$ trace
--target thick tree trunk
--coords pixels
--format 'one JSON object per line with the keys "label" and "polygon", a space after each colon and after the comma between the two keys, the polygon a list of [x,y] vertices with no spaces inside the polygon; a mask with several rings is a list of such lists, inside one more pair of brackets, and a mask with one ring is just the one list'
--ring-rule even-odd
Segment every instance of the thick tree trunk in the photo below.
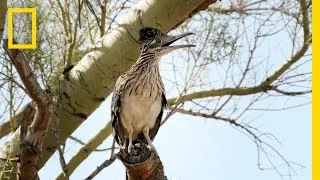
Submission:
{"label": "thick tree trunk", "polygon": [[7,10],[7,0],[1,0],[0,3],[0,41],[1,41],[5,27],[4,28],[6,16]]}
{"label": "thick tree trunk", "polygon": [[[59,118],[60,129],[61,133],[60,138],[63,143],[69,136],[105,99],[112,91],[113,87],[118,76],[126,71],[135,61],[138,57],[139,50],[138,45],[134,39],[138,39],[138,31],[142,26],[154,27],[159,29],[164,32],[169,31],[196,13],[205,8],[216,0],[142,0],[132,8],[131,14],[128,14],[126,19],[122,22],[122,26],[103,37],[81,61],[68,73],[68,77],[60,82],[60,91],[55,93],[59,102],[54,105],[54,111],[52,119],[54,121]],[[41,168],[56,150],[56,138],[50,129],[44,141],[42,158],[40,164]],[[141,21],[139,20],[138,12],[142,12]],[[1,152],[0,157],[6,156],[6,152]],[[11,155],[15,155],[20,151],[13,151]],[[13,143],[18,145],[21,143]],[[7,167],[12,169],[13,167]]]}

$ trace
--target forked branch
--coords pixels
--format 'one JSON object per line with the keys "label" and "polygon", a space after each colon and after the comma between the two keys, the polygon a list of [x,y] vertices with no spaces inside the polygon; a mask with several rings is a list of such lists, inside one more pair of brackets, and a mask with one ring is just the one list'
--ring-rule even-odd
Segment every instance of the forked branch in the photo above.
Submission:
{"label": "forked branch", "polygon": [[30,126],[27,129],[24,139],[21,139],[20,150],[20,163],[18,173],[17,175],[18,179],[31,179],[29,180],[39,179],[38,174],[38,163],[40,159],[41,152],[43,141],[45,136],[51,119],[51,115],[53,110],[53,104],[52,99],[49,93],[40,87],[40,85],[37,81],[37,79],[21,50],[8,49],[7,45],[8,41],[4,39],[4,48],[6,52],[16,69],[24,85],[27,92],[30,97],[36,104],[36,111]]}

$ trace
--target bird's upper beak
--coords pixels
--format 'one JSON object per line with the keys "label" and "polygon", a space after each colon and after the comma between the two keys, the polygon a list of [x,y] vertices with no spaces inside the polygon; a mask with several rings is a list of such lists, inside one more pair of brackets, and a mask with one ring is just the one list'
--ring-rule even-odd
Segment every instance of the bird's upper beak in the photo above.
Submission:
{"label": "bird's upper beak", "polygon": [[182,38],[193,34],[194,33],[186,33],[182,34],[174,36],[169,36],[166,38],[165,39],[161,44],[161,48],[164,54],[166,54],[174,50],[182,48],[190,47],[194,47],[195,45],[190,44],[180,45],[175,45],[169,46],[173,43],[178,40]]}

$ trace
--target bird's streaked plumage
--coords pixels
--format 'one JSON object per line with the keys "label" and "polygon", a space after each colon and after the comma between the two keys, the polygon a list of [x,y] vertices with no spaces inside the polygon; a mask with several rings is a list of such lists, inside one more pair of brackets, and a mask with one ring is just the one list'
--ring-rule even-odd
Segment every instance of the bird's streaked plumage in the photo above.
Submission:
{"label": "bird's streaked plumage", "polygon": [[176,49],[186,47],[190,47],[193,45],[183,45],[171,46],[169,45],[181,38],[191,34],[192,33],[188,33],[176,36],[169,36],[154,28],[144,28],[139,31],[140,37],[139,41],[140,45],[140,56],[136,63],[131,67],[129,71],[119,77],[116,83],[112,98],[111,115],[114,138],[120,147],[128,149],[129,154],[134,144],[138,142],[147,144],[154,149],[152,142],[159,129],[164,109],[167,105],[164,87],[159,70],[160,57]]}

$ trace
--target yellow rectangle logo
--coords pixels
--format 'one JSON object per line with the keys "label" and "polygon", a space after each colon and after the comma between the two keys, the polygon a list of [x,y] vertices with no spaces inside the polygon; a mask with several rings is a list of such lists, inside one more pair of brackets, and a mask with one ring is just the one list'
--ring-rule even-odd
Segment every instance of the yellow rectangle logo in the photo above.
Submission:
{"label": "yellow rectangle logo", "polygon": [[[36,33],[37,35],[36,28],[36,8],[8,8],[8,49],[35,49],[36,47]],[[32,35],[31,44],[13,44],[13,13],[31,13]]]}

